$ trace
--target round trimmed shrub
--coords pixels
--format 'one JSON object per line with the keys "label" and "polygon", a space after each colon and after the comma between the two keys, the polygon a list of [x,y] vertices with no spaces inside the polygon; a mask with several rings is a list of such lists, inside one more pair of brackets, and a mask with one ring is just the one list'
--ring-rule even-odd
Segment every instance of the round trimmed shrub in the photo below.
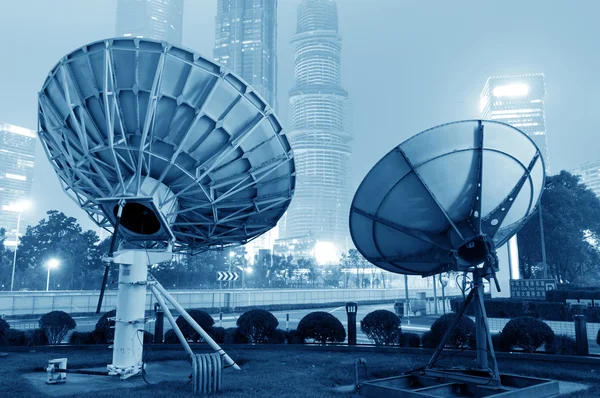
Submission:
{"label": "round trimmed shrub", "polygon": [[13,329],[9,329],[7,334],[8,336],[8,345],[11,346],[25,346],[27,342],[25,335],[25,333],[23,330]]}
{"label": "round trimmed shrub", "polygon": [[288,337],[288,333],[285,330],[277,329],[271,333],[267,338],[267,343],[270,344],[285,344]]}
{"label": "round trimmed shrub", "polygon": [[29,330],[25,331],[25,338],[27,346],[40,346],[48,344],[48,340],[45,333],[43,329],[38,328],[38,329]]}
{"label": "round trimmed shrub", "polygon": [[151,332],[145,331],[143,333],[143,344],[152,344],[154,340],[154,336]]}
{"label": "round trimmed shrub", "polygon": [[293,329],[288,332],[287,340],[288,344],[303,344],[305,341],[296,329]]}
{"label": "round trimmed shrub", "polygon": [[[463,315],[448,340],[446,346],[451,348],[460,349],[475,346],[475,333],[476,327],[474,322],[468,317]],[[436,348],[440,343],[444,335],[453,321],[456,314],[450,313],[441,316],[433,323],[430,330],[423,335],[422,341],[425,348]]]}
{"label": "round trimmed shrub", "polygon": [[507,323],[501,333],[501,340],[508,348],[517,347],[522,349],[527,352],[531,353],[535,351],[544,344],[549,345],[554,339],[554,333],[548,325],[542,321],[532,317],[526,316],[513,318]]}
{"label": "round trimmed shrub", "polygon": [[247,338],[249,343],[265,343],[268,341],[268,337],[275,331],[279,323],[273,314],[268,311],[261,309],[255,309],[244,312],[236,322],[240,332]]}
{"label": "round trimmed shrub", "polygon": [[39,321],[40,329],[44,330],[49,344],[54,345],[60,344],[64,339],[69,331],[76,327],[76,323],[70,315],[63,311],[52,311],[42,316]]}
{"label": "round trimmed shrub", "polygon": [[[188,314],[195,320],[202,329],[208,332],[214,325],[214,319],[206,312],[202,310],[196,309],[187,310]],[[177,319],[176,322],[186,340],[197,342],[202,341],[202,339],[198,332],[180,315]]]}
{"label": "round trimmed shrub", "polygon": [[116,310],[112,310],[103,314],[96,324],[94,332],[95,339],[98,344],[109,344],[114,342],[114,334],[115,320],[110,318],[116,318]]}
{"label": "round trimmed shrub", "polygon": [[8,345],[9,332],[10,326],[7,321],[3,320],[5,319],[0,318],[0,346],[4,345]]}
{"label": "round trimmed shrub", "polygon": [[396,341],[399,346],[404,347],[419,348],[421,344],[421,337],[417,333],[407,332],[401,332],[397,337]]}
{"label": "round trimmed shrub", "polygon": [[164,339],[164,343],[167,344],[174,344],[179,343],[179,340],[174,330],[173,329],[169,329],[165,334]]}
{"label": "round trimmed shrub", "polygon": [[225,329],[224,342],[224,344],[246,344],[249,342],[247,337],[243,334],[241,333],[240,329],[236,327],[237,328],[229,328]]}
{"label": "round trimmed shrub", "polygon": [[495,350],[495,351],[500,352],[506,352],[510,351],[510,346],[507,346],[506,342],[501,338],[501,334],[499,333],[495,333],[497,334],[492,334],[492,343]]}
{"label": "round trimmed shrub", "polygon": [[393,345],[401,333],[400,319],[397,315],[390,311],[386,310],[375,310],[364,317],[360,322],[361,330],[369,339],[377,345]]}
{"label": "round trimmed shrub", "polygon": [[95,344],[95,336],[93,332],[79,332],[75,331],[70,337],[69,339],[69,343],[75,345]]}
{"label": "round trimmed shrub", "polygon": [[577,355],[577,345],[575,339],[567,335],[562,334],[560,335],[556,335],[551,343],[546,345],[546,351],[558,355]]}
{"label": "round trimmed shrub", "polygon": [[321,311],[316,311],[308,314],[302,318],[298,325],[297,331],[303,340],[309,339],[324,344],[328,342],[344,342],[346,338],[346,332],[341,322],[333,315],[327,312]]}
{"label": "round trimmed shrub", "polygon": [[224,341],[225,333],[225,329],[222,327],[212,327],[208,332],[208,333],[213,340],[218,344],[222,344]]}

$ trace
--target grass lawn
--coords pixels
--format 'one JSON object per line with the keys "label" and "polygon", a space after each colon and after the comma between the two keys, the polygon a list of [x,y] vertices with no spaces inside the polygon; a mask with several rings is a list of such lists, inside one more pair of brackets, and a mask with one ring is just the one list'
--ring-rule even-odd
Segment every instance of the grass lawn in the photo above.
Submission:
{"label": "grass lawn", "polygon": [[[355,358],[366,358],[368,378],[379,378],[397,375],[404,371],[426,365],[429,356],[420,353],[412,354],[393,352],[339,351],[330,350],[326,347],[301,347],[290,345],[275,346],[271,345],[249,347],[242,345],[225,349],[242,366],[242,371],[226,369],[223,375],[224,387],[219,397],[349,397],[353,394],[336,392],[335,387],[353,384]],[[30,372],[36,367],[45,366],[49,358],[67,357],[69,368],[104,366],[111,361],[111,351],[97,346],[83,349],[46,349],[36,352],[12,352],[7,356],[0,357],[0,397],[46,397],[34,389],[21,375]],[[590,364],[569,364],[516,360],[499,360],[500,372],[591,384],[590,390],[570,395],[574,397],[600,397],[600,377]],[[109,397],[172,397],[181,398],[193,396],[191,383],[182,378],[181,382],[165,382],[128,390],[89,391],[84,398]],[[182,349],[149,351],[147,362],[157,362],[176,359],[186,359]],[[443,364],[449,366],[473,364],[471,358],[453,357],[445,360]],[[359,374],[363,381],[366,375],[362,368]],[[147,380],[153,383],[152,374],[148,373]],[[40,377],[44,378],[45,374],[40,372]]]}

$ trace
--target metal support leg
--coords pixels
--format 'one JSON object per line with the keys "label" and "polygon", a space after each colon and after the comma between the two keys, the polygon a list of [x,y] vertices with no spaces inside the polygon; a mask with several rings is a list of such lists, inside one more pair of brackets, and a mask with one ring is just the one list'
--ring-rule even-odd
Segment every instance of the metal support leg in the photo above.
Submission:
{"label": "metal support leg", "polygon": [[174,307],[178,310],[181,315],[200,335],[213,349],[221,355],[227,365],[231,366],[237,370],[242,370],[224,351],[198,324],[185,310],[164,288],[153,276],[149,275],[149,279],[153,282],[153,288],[157,289],[170,303]]}
{"label": "metal support leg", "polygon": [[191,361],[194,354],[189,345],[187,341],[180,330],[170,310],[163,300],[163,298],[158,290],[155,286],[151,284],[150,288],[156,299],[160,305],[172,326],[173,329],[184,348],[184,349],[189,355]]}
{"label": "metal support leg", "polygon": [[434,354],[427,365],[427,368],[432,368],[435,364],[448,341],[452,333],[458,324],[459,321],[464,314],[468,306],[474,295],[475,289],[471,289],[468,295],[465,300],[462,304],[454,318],[450,326],[444,335]]}
{"label": "metal support leg", "polygon": [[[478,306],[481,312],[481,317],[482,321],[481,325],[476,325],[477,328],[484,328],[483,334],[485,333],[487,344],[488,349],[485,353],[486,357],[486,364],[487,362],[487,355],[489,352],[493,364],[493,368],[491,368],[493,379],[498,382],[500,382],[500,375],[494,348],[488,323],[488,320],[484,303],[483,296],[483,284],[482,288],[477,298],[479,304]],[[480,352],[478,344],[478,354]]]}
{"label": "metal support leg", "polygon": [[472,290],[476,294],[475,303],[475,313],[476,335],[476,349],[477,365],[480,370],[488,370],[488,359],[487,355],[488,351],[486,320],[483,314],[485,310],[483,300],[482,301],[484,287],[482,281],[482,277],[478,272],[474,272],[474,284]]}

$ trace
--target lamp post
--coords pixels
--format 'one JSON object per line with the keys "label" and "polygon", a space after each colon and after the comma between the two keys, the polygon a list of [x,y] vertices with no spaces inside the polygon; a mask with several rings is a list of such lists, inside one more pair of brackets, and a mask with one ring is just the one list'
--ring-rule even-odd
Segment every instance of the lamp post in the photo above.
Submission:
{"label": "lamp post", "polygon": [[[235,257],[235,253],[232,251],[230,251],[229,254],[229,259],[228,264],[229,262],[228,271],[231,272],[232,272],[233,262],[233,258]],[[232,281],[228,281],[228,286],[230,290],[232,286]]]}
{"label": "lamp post", "polygon": [[18,212],[17,225],[15,237],[16,237],[14,251],[13,256],[13,260],[11,280],[11,284],[10,291],[13,291],[14,285],[14,279],[16,266],[17,250],[19,242],[19,233],[21,217],[22,212],[26,210],[31,207],[31,202],[26,200],[19,203],[8,207],[6,210],[12,210]]}
{"label": "lamp post", "polygon": [[48,260],[46,264],[47,268],[48,268],[47,277],[46,291],[50,291],[49,290],[50,270],[58,267],[60,263],[58,259],[53,258],[53,259]]}

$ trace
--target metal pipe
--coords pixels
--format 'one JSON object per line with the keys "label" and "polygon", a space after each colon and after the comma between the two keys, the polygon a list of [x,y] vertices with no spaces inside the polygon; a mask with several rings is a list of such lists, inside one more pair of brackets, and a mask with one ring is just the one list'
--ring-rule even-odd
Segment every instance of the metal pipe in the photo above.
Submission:
{"label": "metal pipe", "polygon": [[200,326],[170,294],[159,282],[152,278],[154,283],[154,287],[175,307],[181,315],[200,335],[211,347],[223,357],[226,363],[232,367],[237,370],[242,370],[228,355]]}
{"label": "metal pipe", "polygon": [[194,354],[185,338],[179,328],[174,318],[159,292],[154,285],[150,285],[150,288],[155,297],[156,298],[172,326],[172,327],[183,346],[185,351],[187,352],[191,359]]}

